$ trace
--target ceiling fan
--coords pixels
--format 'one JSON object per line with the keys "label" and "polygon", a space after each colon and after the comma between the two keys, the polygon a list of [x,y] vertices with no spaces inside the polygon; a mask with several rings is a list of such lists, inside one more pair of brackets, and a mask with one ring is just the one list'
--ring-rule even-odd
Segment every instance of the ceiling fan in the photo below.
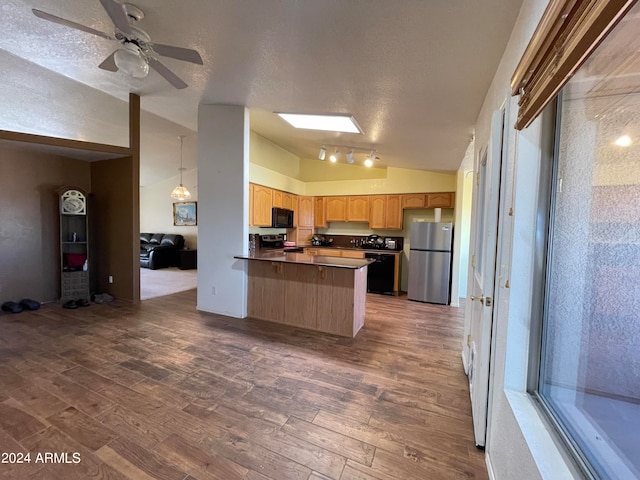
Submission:
{"label": "ceiling fan", "polygon": [[147,76],[150,67],[156,71],[177,89],[187,88],[187,84],[156,58],[157,55],[203,65],[203,61],[199,53],[195,50],[151,42],[148,34],[133,24],[144,18],[144,13],[137,7],[128,3],[120,3],[115,0],[99,0],[114,24],[115,30],[113,35],[108,34],[63,18],[35,9],[31,10],[37,17],[110,40],[118,41],[122,46],[116,50],[100,64],[99,68],[114,72],[121,70],[130,75],[137,78],[143,78]]}

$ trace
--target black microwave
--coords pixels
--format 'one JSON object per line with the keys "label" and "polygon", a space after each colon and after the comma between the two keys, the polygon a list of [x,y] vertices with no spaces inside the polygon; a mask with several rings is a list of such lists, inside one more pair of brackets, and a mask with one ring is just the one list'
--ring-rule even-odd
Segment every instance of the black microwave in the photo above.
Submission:
{"label": "black microwave", "polygon": [[294,213],[292,210],[274,207],[272,209],[272,228],[294,228],[294,218],[293,220]]}

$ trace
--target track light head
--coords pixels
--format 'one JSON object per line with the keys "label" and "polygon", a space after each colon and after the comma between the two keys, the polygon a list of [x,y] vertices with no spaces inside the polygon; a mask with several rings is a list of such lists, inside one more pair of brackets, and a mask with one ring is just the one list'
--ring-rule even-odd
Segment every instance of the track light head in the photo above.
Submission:
{"label": "track light head", "polygon": [[319,153],[318,158],[321,160],[325,160],[326,154],[326,148],[323,146],[322,146]]}
{"label": "track light head", "polygon": [[348,153],[346,157],[347,163],[352,164],[355,162],[354,155],[354,149],[352,149],[351,152]]}
{"label": "track light head", "polygon": [[339,159],[341,157],[341,153],[338,149],[337,147],[336,147],[333,154],[330,156],[330,160],[332,163],[336,163]]}

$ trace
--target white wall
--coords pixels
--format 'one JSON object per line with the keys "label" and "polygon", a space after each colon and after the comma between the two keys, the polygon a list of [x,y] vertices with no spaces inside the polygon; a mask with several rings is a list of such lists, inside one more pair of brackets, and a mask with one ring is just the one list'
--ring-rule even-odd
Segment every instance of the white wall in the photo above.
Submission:
{"label": "white wall", "polygon": [[198,252],[198,309],[229,316],[242,318],[246,317],[247,289],[246,260],[237,260],[234,256],[248,251],[249,155],[249,113],[245,107],[224,105],[200,105],[198,113],[198,170],[199,210],[198,231],[200,248]]}
{"label": "white wall", "polygon": [[494,325],[494,343],[492,353],[492,373],[487,435],[486,456],[490,477],[497,479],[548,479],[579,478],[554,441],[526,390],[533,262],[533,248],[535,241],[535,212],[538,168],[540,157],[540,139],[539,120],[521,134],[512,129],[517,111],[516,101],[509,96],[510,78],[547,5],[548,0],[525,0],[508,44],[485,100],[476,124],[476,156],[479,147],[487,143],[491,125],[491,115],[506,101],[511,103],[509,118],[506,119],[507,137],[505,192],[507,197],[507,208],[514,208],[514,217],[503,216],[499,230],[502,240],[497,260],[498,269],[511,280],[508,287],[504,281],[495,292]]}

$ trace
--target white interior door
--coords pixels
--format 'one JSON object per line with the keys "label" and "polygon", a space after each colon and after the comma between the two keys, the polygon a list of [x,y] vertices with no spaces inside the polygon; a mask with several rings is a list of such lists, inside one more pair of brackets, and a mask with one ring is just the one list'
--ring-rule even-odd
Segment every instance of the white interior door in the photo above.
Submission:
{"label": "white interior door", "polygon": [[477,446],[485,446],[489,389],[491,346],[491,335],[493,323],[494,285],[496,270],[496,262],[499,202],[502,164],[504,124],[505,110],[500,110],[493,113],[489,143],[478,158],[476,168],[476,191],[473,224],[475,233],[469,274],[468,299],[466,306],[469,311],[467,328],[467,360],[475,438]]}

